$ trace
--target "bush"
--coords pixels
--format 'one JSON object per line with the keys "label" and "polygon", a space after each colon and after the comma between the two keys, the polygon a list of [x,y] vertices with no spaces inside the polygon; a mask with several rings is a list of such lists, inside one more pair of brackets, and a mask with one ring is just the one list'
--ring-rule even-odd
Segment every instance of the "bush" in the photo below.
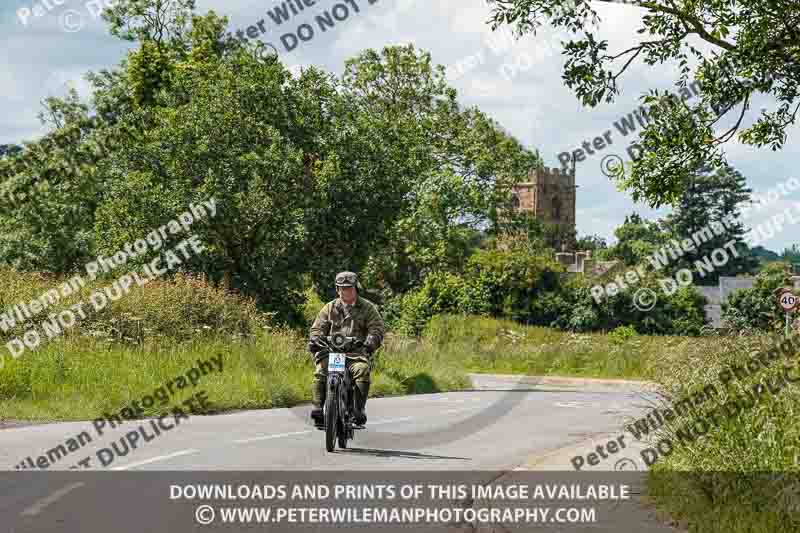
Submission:
{"label": "bush", "polygon": [[620,326],[609,332],[609,337],[612,343],[618,345],[625,344],[629,340],[636,336],[637,334],[636,330],[630,326]]}
{"label": "bush", "polygon": [[[682,287],[671,294],[665,294],[660,287],[655,276],[650,275],[639,283],[611,296],[604,297],[599,305],[591,295],[592,280],[582,281],[583,286],[573,290],[574,298],[571,305],[572,309],[570,314],[558,321],[557,326],[575,331],[609,331],[621,326],[632,326],[638,334],[675,335],[686,335],[695,336],[700,334],[706,322],[704,308],[706,299],[692,287]],[[655,299],[652,307],[643,305],[649,302],[641,298],[647,290]]]}
{"label": "bush", "polygon": [[[531,324],[548,325],[563,311],[564,302],[557,297],[556,293],[560,287],[560,277],[563,267],[548,256],[525,247],[516,247],[509,250],[496,249],[479,251],[469,259],[465,275],[469,289],[468,294],[471,301],[482,297],[484,304],[478,304],[477,308],[483,314],[499,317],[506,317]],[[475,304],[470,304],[470,311],[476,309]]]}
{"label": "bush", "polygon": [[[65,336],[87,335],[108,340],[141,342],[147,339],[169,339],[184,341],[209,333],[240,337],[251,335],[270,324],[271,315],[259,312],[254,301],[211,285],[205,278],[177,274],[170,279],[152,281],[141,287],[134,283],[125,294],[112,301],[110,296],[118,296],[114,290],[104,291],[112,285],[112,279],[97,279],[76,292],[62,298],[36,315],[31,323],[18,323],[7,331],[0,331],[0,338],[19,337],[35,325],[41,333],[41,323],[54,313],[65,310],[81,301],[87,317],[70,328],[64,328]],[[44,293],[65,283],[67,278],[24,273],[7,269],[0,272],[5,281],[0,288],[0,311],[10,315],[13,305],[37,299]],[[90,297],[96,292],[106,295],[108,305],[95,312]]]}
{"label": "bush", "polygon": [[[550,327],[576,332],[609,331],[621,326],[631,326],[638,334],[683,335],[700,335],[705,325],[704,298],[692,287],[682,287],[671,294],[665,294],[659,285],[656,274],[651,274],[638,284],[603,300],[598,304],[591,295],[591,287],[595,280],[564,273],[561,266],[541,252],[520,246],[509,249],[481,250],[469,259],[467,269],[462,276],[446,273],[428,274],[420,288],[394,300],[390,306],[391,318],[388,323],[398,331],[410,335],[419,335],[431,318],[441,313],[477,315],[511,319],[523,324]],[[649,289],[656,299],[651,309],[638,306],[634,300],[641,289]]]}
{"label": "bush", "polygon": [[791,286],[789,264],[778,262],[767,264],[756,277],[753,288],[738,290],[732,293],[722,305],[722,316],[725,326],[736,331],[757,330],[766,332],[780,330],[784,323],[784,314],[781,308],[777,305],[774,293],[776,289],[786,285]]}
{"label": "bush", "polygon": [[467,292],[466,286],[462,278],[448,273],[433,273],[426,277],[422,286],[418,289],[405,294],[400,301],[400,309],[397,317],[393,322],[399,333],[415,336],[420,335],[431,318],[439,314],[454,313],[459,313],[468,306],[465,303]]}

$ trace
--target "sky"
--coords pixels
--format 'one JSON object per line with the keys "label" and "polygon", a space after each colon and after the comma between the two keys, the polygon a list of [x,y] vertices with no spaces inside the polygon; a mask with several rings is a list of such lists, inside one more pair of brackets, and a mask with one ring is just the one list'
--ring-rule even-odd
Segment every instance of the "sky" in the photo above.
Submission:
{"label": "sky", "polygon": [[[583,148],[583,160],[576,163],[578,235],[598,235],[613,243],[613,231],[632,211],[653,219],[669,213],[668,209],[653,210],[634,201],[604,174],[603,166],[620,159],[629,161],[628,146],[637,139],[638,131],[625,135],[614,125],[639,107],[639,97],[652,89],[674,89],[677,65],[650,67],[635,62],[620,79],[621,93],[614,102],[586,109],[562,81],[561,41],[569,36],[546,28],[516,40],[505,32],[492,31],[488,22],[491,9],[481,0],[293,0],[295,14],[284,0],[197,0],[197,12],[212,10],[229,18],[231,32],[239,30],[274,46],[284,63],[295,71],[310,64],[341,74],[345,60],[368,48],[410,43],[430,53],[434,62],[443,65],[464,106],[478,106],[524,145],[539,152],[547,167],[560,167],[559,154]],[[0,5],[0,56],[4,66],[0,71],[0,144],[33,140],[46,131],[37,118],[44,97],[63,94],[72,86],[86,99],[91,95],[83,73],[114,67],[132,45],[110,35],[97,13],[104,0],[1,0]],[[744,174],[755,195],[765,195],[793,178],[800,179],[800,126],[794,125],[782,152],[730,142],[725,146],[729,162]],[[593,2],[601,20],[597,32],[609,42],[609,51],[622,51],[636,41],[644,10],[628,4]],[[758,227],[786,208],[799,212],[793,204],[800,201],[800,187],[748,217],[748,227]],[[800,241],[795,224],[788,223],[760,244],[778,252]],[[773,107],[764,98],[755,104],[744,123],[752,122],[760,106]],[[603,136],[602,149],[593,148],[594,138]],[[324,16],[330,22],[321,27],[317,17]],[[581,145],[590,142],[591,155]]]}

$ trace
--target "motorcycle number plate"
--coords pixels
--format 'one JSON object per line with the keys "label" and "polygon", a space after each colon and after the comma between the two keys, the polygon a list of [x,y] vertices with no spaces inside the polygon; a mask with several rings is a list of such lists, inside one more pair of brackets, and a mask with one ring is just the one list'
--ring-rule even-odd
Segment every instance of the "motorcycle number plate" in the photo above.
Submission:
{"label": "motorcycle number plate", "polygon": [[328,372],[344,372],[345,370],[346,358],[345,354],[341,353],[329,353],[328,368]]}

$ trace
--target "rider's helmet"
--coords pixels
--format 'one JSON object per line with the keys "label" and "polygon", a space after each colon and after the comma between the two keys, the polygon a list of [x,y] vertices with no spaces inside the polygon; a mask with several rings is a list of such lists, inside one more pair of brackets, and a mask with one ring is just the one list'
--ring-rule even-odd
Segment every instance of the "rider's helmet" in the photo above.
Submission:
{"label": "rider's helmet", "polygon": [[338,273],[335,279],[335,283],[336,287],[358,287],[357,275],[352,272],[346,271]]}

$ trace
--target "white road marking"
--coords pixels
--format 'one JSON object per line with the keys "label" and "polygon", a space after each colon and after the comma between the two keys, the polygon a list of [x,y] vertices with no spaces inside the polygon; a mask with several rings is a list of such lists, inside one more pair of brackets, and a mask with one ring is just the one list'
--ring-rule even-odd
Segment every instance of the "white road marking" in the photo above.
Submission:
{"label": "white road marking", "polygon": [[116,471],[125,470],[152,463],[177,457],[183,456],[199,452],[199,450],[193,449],[188,449],[171,454],[167,455],[154,457],[150,459],[117,467],[110,469]]}
{"label": "white road marking", "polygon": [[270,435],[254,437],[245,439],[231,441],[238,444],[260,441],[269,440],[283,437],[303,434],[312,433],[312,430],[307,430],[305,431],[301,431]]}
{"label": "white road marking", "polygon": [[54,503],[65,496],[70,492],[85,485],[82,481],[65,486],[46,497],[33,504],[22,512],[20,516],[35,516],[39,514],[48,506]]}
{"label": "white road marking", "polygon": [[591,404],[584,402],[556,402],[554,405],[558,407],[571,408],[579,408],[590,407]]}
{"label": "white road marking", "polygon": [[453,413],[472,410],[483,408],[483,406],[472,406],[474,407],[469,407],[456,409],[452,409],[444,411],[442,412],[445,413]]}
{"label": "white road marking", "polygon": [[393,419],[388,419],[374,422],[368,425],[376,426],[374,425],[379,425],[404,421],[413,420],[413,417],[405,417],[401,418]]}

